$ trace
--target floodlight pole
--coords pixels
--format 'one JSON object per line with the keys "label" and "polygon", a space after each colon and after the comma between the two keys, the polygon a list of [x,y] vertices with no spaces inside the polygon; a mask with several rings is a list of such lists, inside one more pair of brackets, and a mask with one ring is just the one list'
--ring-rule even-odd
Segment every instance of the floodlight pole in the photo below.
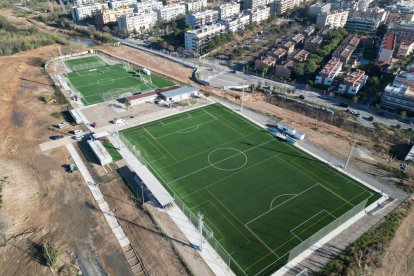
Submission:
{"label": "floodlight pole", "polygon": [[199,250],[202,251],[203,239],[203,225],[204,213],[203,211],[199,211],[197,215],[198,221],[198,225],[200,237],[200,241]]}
{"label": "floodlight pole", "polygon": [[350,150],[347,160],[344,167],[344,170],[346,170],[352,156],[352,153],[354,149],[357,139],[357,134],[354,138],[351,149]]}
{"label": "floodlight pole", "polygon": [[244,86],[243,84],[242,91],[241,106],[241,111],[240,109],[241,113],[243,112],[244,102]]}

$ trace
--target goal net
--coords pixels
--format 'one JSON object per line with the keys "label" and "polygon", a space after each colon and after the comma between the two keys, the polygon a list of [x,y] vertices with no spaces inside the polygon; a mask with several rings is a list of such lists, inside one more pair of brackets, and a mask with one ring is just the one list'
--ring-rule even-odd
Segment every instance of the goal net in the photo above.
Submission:
{"label": "goal net", "polygon": [[96,61],[98,62],[92,62],[83,64],[73,65],[71,67],[72,71],[82,71],[94,69],[106,66],[106,64],[105,63],[101,61]]}
{"label": "goal net", "polygon": [[132,94],[141,92],[141,90],[140,90],[135,87],[132,87],[128,88],[121,88],[114,90],[109,90],[108,92],[102,93],[101,97],[103,101],[107,101],[121,98],[132,95]]}

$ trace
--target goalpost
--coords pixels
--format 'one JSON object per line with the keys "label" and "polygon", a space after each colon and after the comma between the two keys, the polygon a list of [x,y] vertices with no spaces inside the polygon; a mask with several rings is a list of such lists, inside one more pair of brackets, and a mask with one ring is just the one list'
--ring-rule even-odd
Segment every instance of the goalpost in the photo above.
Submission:
{"label": "goalpost", "polygon": [[98,61],[96,62],[92,62],[84,64],[80,64],[71,66],[72,70],[72,71],[76,72],[77,71],[82,71],[86,70],[95,69],[106,66],[106,64],[102,62]]}

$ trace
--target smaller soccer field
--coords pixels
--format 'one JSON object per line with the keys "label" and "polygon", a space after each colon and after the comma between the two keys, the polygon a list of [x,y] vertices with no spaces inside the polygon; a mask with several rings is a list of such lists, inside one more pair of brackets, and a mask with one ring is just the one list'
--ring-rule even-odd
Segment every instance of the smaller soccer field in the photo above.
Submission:
{"label": "smaller soccer field", "polygon": [[89,69],[73,71],[67,74],[67,78],[72,89],[78,91],[82,96],[83,103],[87,105],[93,104],[116,98],[129,93],[141,93],[149,90],[158,89],[174,85],[174,83],[155,74],[148,76],[137,70],[126,71],[122,64],[108,65],[100,66],[99,57],[88,57],[84,58],[65,61],[69,67],[79,66]]}
{"label": "smaller soccer field", "polygon": [[175,196],[177,204],[194,223],[195,214],[204,211],[206,225],[215,234],[208,241],[238,275],[257,275],[270,274],[288,262],[293,253],[302,252],[307,246],[298,246],[306,243],[309,247],[308,239],[318,233],[318,240],[371,203],[380,198],[379,194],[291,144],[280,141],[269,132],[236,113],[218,104],[212,105],[152,122],[122,131],[121,135],[138,148],[148,164],[148,167],[171,194]]}

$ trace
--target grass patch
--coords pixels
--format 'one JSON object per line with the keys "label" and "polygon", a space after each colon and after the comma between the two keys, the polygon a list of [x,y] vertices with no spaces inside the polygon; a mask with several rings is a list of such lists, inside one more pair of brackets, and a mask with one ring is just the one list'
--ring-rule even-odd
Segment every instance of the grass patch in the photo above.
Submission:
{"label": "grass patch", "polygon": [[112,158],[114,162],[118,161],[122,159],[122,157],[118,151],[113,145],[111,142],[107,141],[103,141],[102,143],[103,145],[107,150],[112,157]]}

